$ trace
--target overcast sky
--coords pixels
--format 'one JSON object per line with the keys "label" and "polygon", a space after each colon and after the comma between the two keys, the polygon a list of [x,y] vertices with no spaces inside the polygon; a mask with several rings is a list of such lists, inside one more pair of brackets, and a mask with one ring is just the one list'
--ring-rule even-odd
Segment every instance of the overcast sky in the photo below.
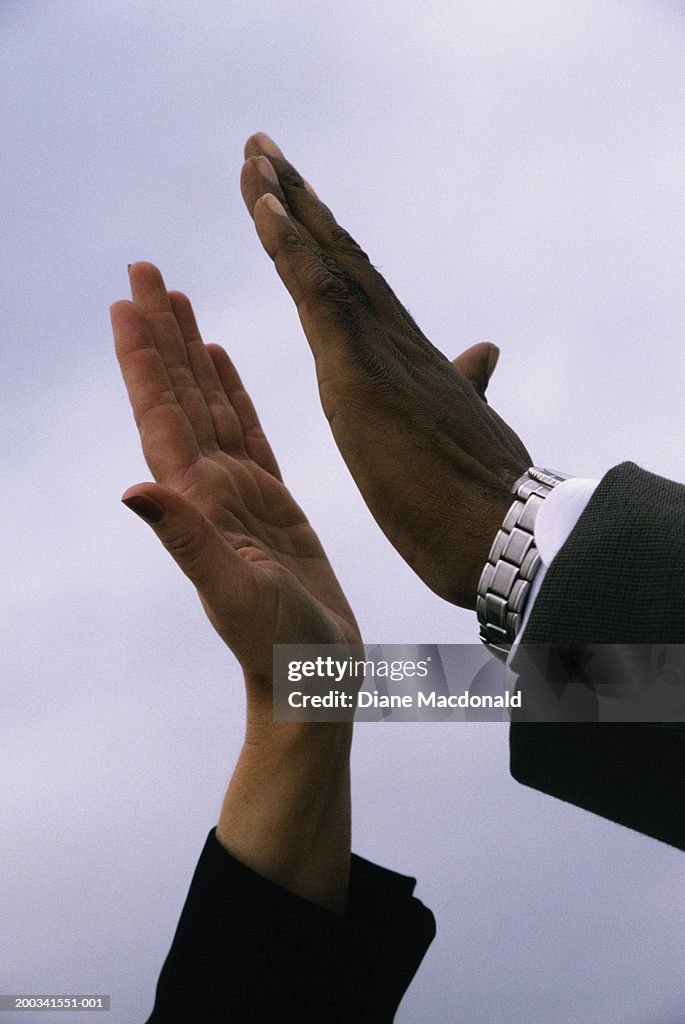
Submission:
{"label": "overcast sky", "polygon": [[[319,532],[369,642],[448,642],[476,640],[475,621],[429,593],[388,545],[355,491],[320,412],[310,356],[291,303],[256,239],[237,187],[244,139],[255,130],[269,131],[371,255],[432,341],[451,356],[479,340],[495,341],[503,350],[489,400],[521,435],[538,464],[593,477],[625,459],[683,481],[685,151],[683,147],[685,36],[682,4],[663,0],[546,0],[283,2],[5,2],[0,6],[0,61],[3,94],[1,400],[3,530],[0,911],[0,992],[111,992],[110,1024],[144,1021],[195,862],[217,811],[240,741],[244,700],[236,664],[206,622],[192,589],[148,529],[118,502],[125,487],[148,478],[112,350],[107,306],[127,293],[126,263],[151,258],[194,302],[205,337],[228,347],[255,401],[291,489]],[[419,878],[417,893],[437,914],[438,936],[396,1020],[513,1024],[672,1024],[683,1017],[683,858],[679,852],[518,786],[508,777],[506,725],[444,724],[361,725],[354,750],[356,851]]]}

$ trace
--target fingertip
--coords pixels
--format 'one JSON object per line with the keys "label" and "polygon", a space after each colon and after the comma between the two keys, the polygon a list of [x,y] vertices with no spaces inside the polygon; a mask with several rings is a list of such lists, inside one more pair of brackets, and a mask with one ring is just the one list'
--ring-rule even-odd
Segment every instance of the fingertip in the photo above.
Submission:
{"label": "fingertip", "polygon": [[266,156],[261,155],[254,158],[253,163],[262,178],[272,185],[279,186],[279,180],[276,172],[271,162]]}
{"label": "fingertip", "polygon": [[248,138],[245,143],[243,152],[245,160],[248,160],[251,156],[255,155],[259,152],[259,148],[256,142],[256,136],[260,133],[253,133]]}
{"label": "fingertip", "polygon": [[241,181],[252,172],[254,171],[261,155],[251,154],[253,155],[246,156],[241,168]]}
{"label": "fingertip", "polygon": [[147,275],[157,275],[161,276],[159,269],[156,265],[151,262],[146,260],[136,261],[127,265],[129,276],[133,275],[138,276],[142,274]]}
{"label": "fingertip", "polygon": [[153,526],[158,525],[165,518],[166,510],[161,503],[146,492],[145,485],[134,485],[122,495],[121,502],[128,508],[147,523]]}
{"label": "fingertip", "polygon": [[218,372],[221,365],[225,366],[227,362],[230,362],[228,355],[224,348],[216,343],[206,343],[205,348]]}
{"label": "fingertip", "polygon": [[113,302],[109,307],[110,321],[113,322],[120,316],[129,312],[133,305],[130,299],[120,299]]}
{"label": "fingertip", "polygon": [[122,502],[134,496],[145,493],[156,486],[153,482],[145,482],[129,486],[120,498]]}
{"label": "fingertip", "polygon": [[265,250],[271,258],[275,259],[277,253],[287,238],[293,238],[297,236],[297,230],[295,225],[290,219],[284,208],[276,196],[271,193],[265,193],[255,203],[252,214],[258,236]]}
{"label": "fingertip", "polygon": [[500,354],[500,349],[495,344],[490,344],[488,356],[487,367],[488,377],[492,376],[499,360]]}
{"label": "fingertip", "polygon": [[128,265],[128,273],[131,290],[134,298],[138,299],[142,294],[164,292],[166,291],[162,275],[158,267],[150,261],[142,260]]}
{"label": "fingertip", "polygon": [[469,348],[452,360],[452,365],[484,394],[499,357],[499,348],[494,344],[487,342],[479,342]]}
{"label": "fingertip", "polygon": [[279,179],[270,161],[263,155],[249,157],[242,166],[240,176],[240,190],[244,201],[250,213],[254,217],[254,207],[265,191],[280,190]]}
{"label": "fingertip", "polygon": [[168,296],[171,303],[175,310],[180,310],[192,312],[192,303],[188,296],[183,292],[176,290],[168,291]]}
{"label": "fingertip", "polygon": [[266,134],[260,131],[258,131],[250,135],[247,140],[244,147],[244,156],[246,160],[252,157],[264,153],[258,141]]}
{"label": "fingertip", "polygon": [[224,390],[229,395],[237,388],[242,388],[242,383],[239,375],[230,357],[227,352],[222,346],[215,343],[209,343],[205,346],[213,363],[218,376]]}
{"label": "fingertip", "polygon": [[139,261],[132,264],[129,273],[131,290],[133,298],[146,313],[170,309],[164,278],[159,268],[153,263],[149,261]]}
{"label": "fingertip", "polygon": [[255,205],[255,210],[265,208],[270,214],[278,216],[290,222],[288,214],[281,202],[273,193],[264,193],[257,201]]}
{"label": "fingertip", "polygon": [[259,131],[252,134],[247,141],[245,148],[245,156],[252,155],[264,154],[265,156],[280,159],[285,159],[283,153],[278,145],[264,132]]}

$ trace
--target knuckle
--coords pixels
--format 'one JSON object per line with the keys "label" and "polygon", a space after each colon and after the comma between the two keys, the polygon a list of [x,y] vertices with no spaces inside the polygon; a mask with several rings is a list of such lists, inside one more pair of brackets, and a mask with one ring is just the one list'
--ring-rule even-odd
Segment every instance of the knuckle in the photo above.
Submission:
{"label": "knuckle", "polygon": [[199,532],[191,526],[185,526],[164,537],[165,546],[174,559],[182,565],[184,569],[192,571],[197,565],[201,557],[203,545]]}
{"label": "knuckle", "polygon": [[278,241],[276,251],[274,255],[275,260],[283,257],[290,258],[306,249],[304,242],[292,220],[288,219],[283,225],[281,229],[281,235]]}
{"label": "knuckle", "polygon": [[300,312],[305,312],[321,323],[323,327],[335,327],[341,329],[349,342],[360,345],[364,343],[364,328],[361,322],[359,311],[343,284],[328,275],[319,281],[317,286],[303,296],[300,305]]}
{"label": "knuckle", "polygon": [[369,262],[367,255],[346,229],[333,222],[330,229],[330,237],[332,245],[342,254],[355,257],[364,261]]}
{"label": "knuckle", "polygon": [[379,391],[388,394],[397,390],[397,375],[388,365],[386,361],[377,353],[368,349],[363,349],[358,354],[357,361],[363,373],[366,385],[375,396]]}
{"label": "knuckle", "polygon": [[359,308],[365,309],[368,313],[373,314],[373,304],[369,296],[364,288],[359,282],[348,276],[346,279],[347,290]]}
{"label": "knuckle", "polygon": [[330,229],[330,235],[332,242],[338,245],[355,245],[351,237],[345,228],[333,222]]}
{"label": "knuckle", "polygon": [[319,299],[333,306],[340,306],[350,301],[350,296],[346,284],[327,267],[323,262],[311,262],[308,273],[308,284]]}

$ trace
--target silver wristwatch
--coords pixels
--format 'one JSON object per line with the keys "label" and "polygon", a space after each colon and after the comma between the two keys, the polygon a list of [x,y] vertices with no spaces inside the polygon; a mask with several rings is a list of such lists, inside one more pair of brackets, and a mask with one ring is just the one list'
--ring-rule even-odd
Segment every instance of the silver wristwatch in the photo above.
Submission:
{"label": "silver wristwatch", "polygon": [[540,557],[534,542],[534,525],[537,514],[544,500],[558,484],[571,476],[551,470],[532,467],[517,480],[512,489],[515,498],[494,541],[479,581],[476,606],[480,629],[480,638],[497,658],[504,661],[520,628],[531,585],[540,565]]}

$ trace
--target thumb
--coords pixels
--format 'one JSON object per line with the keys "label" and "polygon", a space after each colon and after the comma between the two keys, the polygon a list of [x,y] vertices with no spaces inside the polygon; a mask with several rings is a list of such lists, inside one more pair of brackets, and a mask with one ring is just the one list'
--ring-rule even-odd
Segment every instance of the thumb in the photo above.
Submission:
{"label": "thumb", "polygon": [[231,574],[232,585],[238,583],[250,571],[245,561],[221,536],[213,525],[191,502],[176,491],[158,484],[146,483],[129,488],[122,497],[122,502],[152,527],[157,536],[182,570],[210,605],[216,604],[225,590],[227,569]]}
{"label": "thumb", "polygon": [[499,359],[500,351],[498,347],[492,343],[482,342],[472,346],[452,360],[452,365],[458,370],[484,395],[490,379]]}

